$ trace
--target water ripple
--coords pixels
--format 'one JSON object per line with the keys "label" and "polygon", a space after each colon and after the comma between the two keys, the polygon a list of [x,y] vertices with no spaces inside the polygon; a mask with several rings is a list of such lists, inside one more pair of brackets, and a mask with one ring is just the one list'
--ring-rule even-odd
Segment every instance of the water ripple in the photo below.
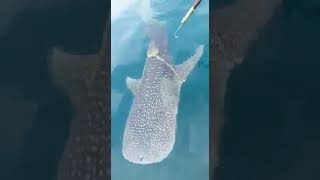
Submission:
{"label": "water ripple", "polygon": [[155,15],[164,15],[169,13],[174,10],[181,8],[182,2],[184,1],[180,0],[150,0],[151,2],[151,8],[152,8]]}

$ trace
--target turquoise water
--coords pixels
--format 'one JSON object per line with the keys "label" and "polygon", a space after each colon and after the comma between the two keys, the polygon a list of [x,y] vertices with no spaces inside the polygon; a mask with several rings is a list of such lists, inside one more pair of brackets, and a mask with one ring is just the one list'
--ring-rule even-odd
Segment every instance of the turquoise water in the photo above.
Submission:
{"label": "turquoise water", "polygon": [[[167,22],[165,26],[169,37],[169,41],[170,51],[175,65],[183,62],[193,54],[196,48],[201,44],[205,45],[204,53],[199,64],[189,76],[187,80],[182,86],[181,91],[180,103],[178,108],[176,140],[174,148],[170,155],[160,163],[148,165],[138,165],[130,163],[123,158],[121,150],[122,146],[122,138],[126,121],[131,105],[133,98],[131,93],[126,86],[125,79],[128,76],[135,78],[141,77],[146,58],[146,54],[149,41],[144,31],[142,22],[133,9],[130,7],[112,22],[112,94],[112,180],[169,180],[184,179],[191,180],[198,179],[202,180],[209,179],[209,112],[208,108],[209,104],[209,70],[207,65],[209,61],[209,19],[208,12],[209,8],[208,1],[203,1],[198,10],[180,32],[178,40],[173,37],[174,32],[179,24],[179,22],[190,5],[193,1],[177,1],[170,4],[166,0],[159,1],[153,4],[154,11],[158,12],[157,18]],[[161,9],[167,9],[162,12]]]}

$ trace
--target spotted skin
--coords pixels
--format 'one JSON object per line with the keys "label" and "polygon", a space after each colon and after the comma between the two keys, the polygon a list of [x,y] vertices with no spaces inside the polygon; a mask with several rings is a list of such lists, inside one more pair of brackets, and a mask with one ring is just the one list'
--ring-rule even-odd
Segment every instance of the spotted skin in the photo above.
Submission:
{"label": "spotted skin", "polygon": [[[175,121],[176,111],[169,111],[170,107],[166,107],[166,95],[161,87],[165,81],[174,81],[179,86],[179,79],[169,67],[155,57],[147,58],[144,74],[139,88],[139,92],[135,97],[125,129],[123,145],[123,153],[125,158],[132,162],[142,164],[146,164],[155,162],[159,162],[168,155],[172,149],[175,140],[176,120]],[[178,88],[177,91],[177,96],[174,98],[178,98]]]}
{"label": "spotted skin", "polygon": [[[123,139],[123,146],[122,151],[124,158],[133,163],[138,164],[149,164],[161,162],[163,160],[168,156],[174,147],[176,130],[177,126],[176,117],[178,110],[178,106],[179,102],[181,85],[197,63],[202,55],[203,46],[200,46],[196,52],[196,56],[193,56],[182,65],[174,66],[169,63],[166,56],[161,56],[161,54],[148,54],[148,55],[141,80],[131,81],[131,83],[139,83],[134,85],[127,84],[129,88],[132,87],[139,87],[135,89],[131,89],[134,95],[134,99],[129,113],[124,132]],[[155,48],[152,41],[150,48]],[[147,52],[155,52],[150,50]]]}
{"label": "spotted skin", "polygon": [[[73,123],[70,136],[66,146],[64,154],[58,171],[57,180],[103,180],[110,179],[111,175],[111,161],[110,157],[111,143],[111,138],[110,134],[111,130],[110,119],[110,79],[108,76],[109,64],[106,60],[110,55],[110,47],[108,47],[108,39],[110,32],[110,16],[107,23],[107,27],[104,33],[104,38],[100,52],[93,56],[81,57],[83,58],[87,58],[87,61],[92,61],[96,62],[92,70],[84,71],[86,72],[82,78],[86,92],[83,96],[79,97],[85,102],[82,102],[83,106],[78,110],[79,114],[73,121]],[[75,55],[68,55],[69,58]]]}

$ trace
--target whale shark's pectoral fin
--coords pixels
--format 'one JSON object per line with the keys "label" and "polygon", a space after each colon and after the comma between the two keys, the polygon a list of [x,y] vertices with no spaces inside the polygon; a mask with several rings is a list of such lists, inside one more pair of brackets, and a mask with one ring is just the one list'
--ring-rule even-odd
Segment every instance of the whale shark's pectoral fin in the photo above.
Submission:
{"label": "whale shark's pectoral fin", "polygon": [[176,65],[175,68],[180,77],[180,78],[182,82],[186,80],[187,76],[189,75],[196,65],[200,59],[203,53],[204,45],[200,45],[196,50],[193,56],[191,57],[183,63],[179,65]]}
{"label": "whale shark's pectoral fin", "polygon": [[140,87],[141,81],[141,79],[135,79],[128,77],[126,79],[126,84],[128,88],[129,89],[130,89],[134,96],[135,94],[136,96],[136,94],[138,91]]}

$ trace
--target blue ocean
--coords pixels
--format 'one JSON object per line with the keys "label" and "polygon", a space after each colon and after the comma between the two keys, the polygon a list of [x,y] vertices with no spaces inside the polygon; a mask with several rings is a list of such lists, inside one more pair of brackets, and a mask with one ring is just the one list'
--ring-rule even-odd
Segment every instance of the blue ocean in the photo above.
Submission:
{"label": "blue ocean", "polygon": [[180,102],[178,107],[176,141],[173,150],[168,157],[159,163],[148,165],[140,165],[134,164],[124,159],[122,155],[122,142],[123,134],[126,122],[133,99],[133,95],[126,86],[125,80],[127,76],[134,78],[140,78],[142,74],[147,55],[149,40],[144,30],[144,25],[141,19],[137,13],[137,2],[112,0],[112,20],[111,49],[112,55],[111,70],[112,76],[111,89],[112,109],[111,113],[112,123],[112,160],[112,180],[175,180],[179,179],[194,180],[196,179],[203,180],[209,179],[209,65],[209,0],[203,0],[197,9],[179,33],[179,38],[174,38],[174,33],[179,24],[181,19],[191,6],[194,0],[177,0],[173,1],[165,0],[156,0],[152,1],[151,6],[156,18],[166,23],[165,26],[169,39],[169,45],[170,53],[173,58],[173,64],[180,64],[194,54],[196,48],[201,44],[205,45],[204,53],[199,63],[189,76],[181,88]]}

